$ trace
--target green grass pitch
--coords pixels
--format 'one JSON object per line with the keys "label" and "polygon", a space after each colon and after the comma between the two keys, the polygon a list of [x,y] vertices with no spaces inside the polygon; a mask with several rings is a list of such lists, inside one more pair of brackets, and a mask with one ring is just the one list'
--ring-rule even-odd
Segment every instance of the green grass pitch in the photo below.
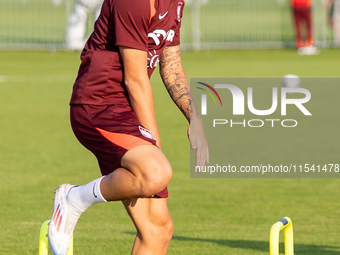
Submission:
{"label": "green grass pitch", "polygon": [[[175,230],[168,254],[264,255],[269,253],[269,232],[271,225],[284,216],[289,216],[294,223],[295,254],[322,255],[333,255],[340,254],[339,237],[340,213],[338,188],[340,184],[339,179],[189,179],[189,143],[186,137],[187,124],[168,96],[156,71],[152,80],[163,149],[173,166],[174,176],[169,186],[170,191],[169,206],[175,225]],[[80,62],[78,53],[57,52],[53,54],[48,52],[4,52],[0,53],[0,136],[0,192],[1,196],[0,211],[0,254],[37,254],[40,225],[52,214],[53,189],[62,183],[84,184],[100,176],[95,158],[81,146],[72,133],[69,122],[68,105],[72,87]],[[183,53],[183,63],[188,77],[281,77],[289,72],[304,77],[339,77],[340,49],[322,50],[319,56],[298,56],[294,50],[239,50]],[[84,213],[80,219],[74,234],[74,254],[129,254],[134,238],[135,230],[120,202],[95,205]]]}

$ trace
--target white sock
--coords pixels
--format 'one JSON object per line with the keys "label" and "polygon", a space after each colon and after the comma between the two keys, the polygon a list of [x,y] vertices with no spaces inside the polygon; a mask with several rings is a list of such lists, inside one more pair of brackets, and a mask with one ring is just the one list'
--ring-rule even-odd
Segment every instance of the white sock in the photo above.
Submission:
{"label": "white sock", "polygon": [[100,190],[100,185],[101,181],[104,176],[102,177],[97,179],[85,185],[81,186],[76,186],[70,189],[68,194],[67,197],[68,201],[75,207],[82,212],[83,212],[89,207],[95,204],[103,202],[107,202],[103,197]]}

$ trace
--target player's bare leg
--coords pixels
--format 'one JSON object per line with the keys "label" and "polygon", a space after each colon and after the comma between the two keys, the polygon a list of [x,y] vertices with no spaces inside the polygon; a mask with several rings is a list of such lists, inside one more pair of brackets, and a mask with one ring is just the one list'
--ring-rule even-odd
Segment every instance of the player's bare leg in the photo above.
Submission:
{"label": "player's bare leg", "polygon": [[[141,145],[127,152],[123,157],[121,161],[122,168],[118,168],[112,173],[103,178],[99,178],[83,186],[76,186],[68,184],[61,185],[56,191],[54,206],[48,233],[50,245],[54,254],[63,255],[67,252],[73,231],[80,216],[87,208],[94,204],[102,202],[128,199],[139,197],[150,197],[162,191],[170,181],[172,176],[172,170],[168,161],[159,148],[153,145]],[[170,216],[166,216],[163,220],[162,216],[155,220],[150,221],[151,234],[162,232],[163,228],[169,229]],[[156,211],[151,204],[140,207],[144,208],[141,215],[147,215]],[[166,203],[157,207],[161,211],[167,212]],[[166,242],[160,237],[160,246],[164,248]],[[131,217],[135,220],[135,213],[131,212]],[[146,254],[163,254],[161,253],[143,253]],[[141,246],[145,246],[143,241]],[[161,249],[156,247],[157,251]],[[139,234],[140,238],[143,235]],[[137,241],[137,247],[139,242]]]}
{"label": "player's bare leg", "polygon": [[173,223],[168,210],[166,198],[136,198],[132,199],[124,200],[123,203],[137,230],[137,234],[132,251],[132,255],[161,255],[166,254],[173,232]]}
{"label": "player's bare leg", "polygon": [[158,147],[151,145],[141,145],[127,152],[123,157],[121,162],[122,168],[119,168],[103,178],[100,185],[102,196],[108,201],[115,201],[138,197],[149,197],[160,192],[167,186],[171,179],[172,175],[172,170],[170,164],[165,156]]}

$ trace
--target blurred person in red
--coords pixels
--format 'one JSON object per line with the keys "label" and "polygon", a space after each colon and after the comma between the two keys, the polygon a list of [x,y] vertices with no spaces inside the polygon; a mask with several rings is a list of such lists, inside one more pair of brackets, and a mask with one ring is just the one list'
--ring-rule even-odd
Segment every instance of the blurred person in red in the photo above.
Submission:
{"label": "blurred person in red", "polygon": [[[312,6],[311,0],[291,0],[291,3],[296,34],[295,41],[296,46],[300,54],[315,54],[317,50],[313,45],[313,36],[312,13]],[[307,37],[305,41],[303,40],[302,35],[302,28],[303,22],[305,26],[307,31]]]}

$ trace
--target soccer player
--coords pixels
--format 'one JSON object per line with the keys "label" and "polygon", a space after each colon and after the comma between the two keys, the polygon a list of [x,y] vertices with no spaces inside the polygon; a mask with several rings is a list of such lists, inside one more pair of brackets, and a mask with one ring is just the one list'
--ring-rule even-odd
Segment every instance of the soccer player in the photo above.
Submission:
{"label": "soccer player", "polygon": [[170,96],[189,122],[188,130],[191,148],[196,149],[196,165],[203,166],[209,161],[207,142],[203,130],[202,122],[192,99],[189,84],[181,64],[180,47],[180,29],[184,0],[105,0],[99,17],[95,23],[94,30],[81,54],[81,63],[71,99],[71,123],[74,132],[79,141],[97,157],[100,169],[103,176],[83,186],[64,184],[58,187],[55,192],[54,208],[48,231],[49,242],[54,254],[66,254],[73,231],[80,215],[93,204],[109,201],[122,201],[137,230],[137,234],[132,250],[132,254],[166,254],[169,243],[172,237],[173,225],[167,206],[168,191],[167,186],[172,176],[172,168],[161,150],[161,141],[155,115],[152,90],[149,78],[158,64],[160,65],[160,75]]}
{"label": "soccer player", "polygon": [[[317,49],[313,45],[313,36],[312,15],[311,0],[291,0],[292,9],[296,34],[295,39],[295,43],[299,53],[308,55],[317,53]],[[305,42],[303,41],[302,36],[302,24],[305,23],[307,30],[307,38]]]}
{"label": "soccer player", "polygon": [[98,18],[101,8],[103,0],[76,0],[73,10],[68,19],[68,22],[66,27],[65,42],[67,49],[74,50],[83,50],[86,40],[85,36],[86,36],[87,19],[89,14],[92,13],[95,21]]}

